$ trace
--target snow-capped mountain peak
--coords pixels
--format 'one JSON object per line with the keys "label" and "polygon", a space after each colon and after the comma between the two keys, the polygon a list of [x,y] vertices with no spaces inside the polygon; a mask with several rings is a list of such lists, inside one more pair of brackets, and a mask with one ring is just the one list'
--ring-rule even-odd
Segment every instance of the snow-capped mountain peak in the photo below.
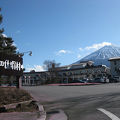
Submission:
{"label": "snow-capped mountain peak", "polygon": [[87,56],[76,62],[78,65],[81,61],[85,61],[92,60],[95,64],[96,65],[104,64],[108,66],[109,66],[109,62],[108,59],[114,57],[119,57],[120,55],[120,47],[115,46],[111,45],[107,46],[105,46],[94,52]]}

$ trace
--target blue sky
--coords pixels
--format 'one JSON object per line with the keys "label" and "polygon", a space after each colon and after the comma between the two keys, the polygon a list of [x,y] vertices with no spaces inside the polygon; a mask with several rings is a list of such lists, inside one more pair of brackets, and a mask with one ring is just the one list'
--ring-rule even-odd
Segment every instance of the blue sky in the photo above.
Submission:
{"label": "blue sky", "polygon": [[12,37],[20,52],[31,51],[33,52],[33,56],[31,57],[26,54],[24,57],[24,67],[28,70],[32,69],[41,70],[43,69],[42,65],[45,60],[55,60],[62,65],[67,65],[75,62],[90,53],[105,45],[115,44],[119,46],[120,44],[120,0],[0,0],[0,7],[2,8],[3,22],[0,27],[4,27],[5,31],[4,33],[8,36]]}

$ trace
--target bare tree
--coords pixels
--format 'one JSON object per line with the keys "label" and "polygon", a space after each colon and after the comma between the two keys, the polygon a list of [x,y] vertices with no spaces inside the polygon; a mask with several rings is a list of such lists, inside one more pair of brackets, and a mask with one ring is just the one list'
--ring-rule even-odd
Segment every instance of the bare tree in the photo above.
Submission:
{"label": "bare tree", "polygon": [[59,80],[58,70],[57,69],[60,65],[60,63],[56,63],[56,61],[54,60],[45,60],[43,64],[44,64],[45,68],[47,69],[49,73],[49,77],[48,78],[47,83],[55,83],[59,82],[58,78]]}
{"label": "bare tree", "polygon": [[56,63],[56,61],[54,60],[45,60],[43,64],[44,64],[45,68],[49,71],[50,69],[55,68],[60,66],[60,63]]}

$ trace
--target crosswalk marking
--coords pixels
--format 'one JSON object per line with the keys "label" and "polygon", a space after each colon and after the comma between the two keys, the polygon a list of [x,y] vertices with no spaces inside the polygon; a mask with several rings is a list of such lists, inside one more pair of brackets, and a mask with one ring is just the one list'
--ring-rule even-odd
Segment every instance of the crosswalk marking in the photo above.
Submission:
{"label": "crosswalk marking", "polygon": [[102,112],[107,115],[107,116],[113,120],[120,120],[120,118],[117,117],[117,116],[110,112],[102,108],[100,108],[96,109]]}

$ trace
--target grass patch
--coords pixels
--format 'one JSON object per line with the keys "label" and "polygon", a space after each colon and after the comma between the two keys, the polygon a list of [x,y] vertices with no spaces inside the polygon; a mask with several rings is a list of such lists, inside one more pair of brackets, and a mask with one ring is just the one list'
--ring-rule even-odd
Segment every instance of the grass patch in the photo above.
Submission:
{"label": "grass patch", "polygon": [[[25,90],[14,88],[0,88],[0,95],[1,93],[0,98],[0,113],[3,112],[34,112],[38,111],[38,107],[35,103],[35,101],[31,101],[29,104],[29,102],[25,102],[23,101],[28,101],[32,100],[32,98],[29,93],[28,94]],[[16,106],[12,108],[11,107],[9,108],[5,108],[4,105],[10,105],[8,104],[12,104]],[[18,104],[13,104],[15,103],[20,103]]]}
{"label": "grass patch", "polygon": [[19,89],[15,88],[0,88],[0,106],[9,104],[16,103],[24,101],[28,101],[29,100],[33,98],[29,95],[31,94],[29,94],[24,90]]}
{"label": "grass patch", "polygon": [[12,108],[7,110],[7,112],[38,112],[38,110],[39,110],[37,105],[35,104],[33,103],[35,102],[32,102],[28,104],[19,104],[15,107],[17,108]]}

